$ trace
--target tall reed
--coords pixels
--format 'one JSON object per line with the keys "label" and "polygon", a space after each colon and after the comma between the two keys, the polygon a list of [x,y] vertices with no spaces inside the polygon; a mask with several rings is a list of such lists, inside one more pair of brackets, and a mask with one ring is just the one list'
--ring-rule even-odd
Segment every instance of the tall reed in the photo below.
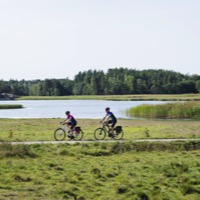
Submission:
{"label": "tall reed", "polygon": [[179,102],[173,103],[159,104],[153,105],[145,104],[137,106],[127,110],[126,112],[128,116],[134,117],[153,118],[160,118],[179,119],[200,119],[200,102],[195,101],[191,102]]}

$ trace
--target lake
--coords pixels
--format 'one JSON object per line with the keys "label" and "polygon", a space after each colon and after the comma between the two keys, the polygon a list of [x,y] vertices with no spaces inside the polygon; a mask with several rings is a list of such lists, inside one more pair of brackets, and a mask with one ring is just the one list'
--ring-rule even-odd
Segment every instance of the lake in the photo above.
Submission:
{"label": "lake", "polygon": [[115,114],[117,118],[131,118],[126,115],[126,109],[139,105],[144,104],[157,104],[164,103],[161,101],[116,101],[94,100],[17,100],[13,101],[0,101],[0,104],[21,104],[24,108],[20,109],[16,109],[0,110],[0,118],[65,118],[65,112],[69,110],[74,117],[79,118],[85,118],[102,119],[105,115],[105,108],[110,106],[111,111]]}

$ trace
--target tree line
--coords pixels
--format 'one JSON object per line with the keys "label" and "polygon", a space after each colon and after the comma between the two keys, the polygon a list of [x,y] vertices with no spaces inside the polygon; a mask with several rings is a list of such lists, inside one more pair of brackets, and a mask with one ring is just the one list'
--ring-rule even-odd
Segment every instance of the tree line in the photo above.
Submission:
{"label": "tree line", "polygon": [[79,95],[110,95],[133,94],[172,94],[195,93],[200,93],[200,75],[186,75],[176,72],[168,70],[156,70],[152,69],[146,70],[141,70],[122,68],[113,68],[115,69],[110,69],[106,72],[99,70],[91,70],[80,72],[76,75],[75,74],[74,80],[66,79],[24,80],[17,81],[12,79],[8,81],[0,80],[0,93],[8,93],[20,96],[56,96]]}

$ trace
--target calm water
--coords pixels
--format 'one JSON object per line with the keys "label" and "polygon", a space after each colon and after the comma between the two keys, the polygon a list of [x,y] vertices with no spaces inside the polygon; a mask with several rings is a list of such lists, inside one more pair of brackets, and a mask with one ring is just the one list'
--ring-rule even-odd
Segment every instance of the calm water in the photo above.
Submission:
{"label": "calm water", "polygon": [[22,100],[16,101],[0,101],[0,104],[21,104],[25,108],[19,109],[0,110],[0,118],[65,118],[65,111],[69,110],[76,118],[89,118],[100,119],[105,116],[105,111],[104,111],[106,107],[110,107],[112,112],[119,118],[130,118],[126,116],[125,110],[132,107],[146,103],[151,104],[157,104],[163,102],[153,101],[135,101],[137,102],[131,101],[115,101],[93,100]]}

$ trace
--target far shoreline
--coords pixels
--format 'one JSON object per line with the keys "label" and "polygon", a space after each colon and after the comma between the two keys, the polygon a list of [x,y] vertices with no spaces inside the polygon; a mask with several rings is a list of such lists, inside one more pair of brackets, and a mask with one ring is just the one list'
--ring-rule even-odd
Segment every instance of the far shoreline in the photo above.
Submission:
{"label": "far shoreline", "polygon": [[69,96],[22,96],[15,99],[17,100],[99,100],[118,101],[200,101],[200,95],[199,93],[197,94],[137,94],[117,95],[89,95]]}

